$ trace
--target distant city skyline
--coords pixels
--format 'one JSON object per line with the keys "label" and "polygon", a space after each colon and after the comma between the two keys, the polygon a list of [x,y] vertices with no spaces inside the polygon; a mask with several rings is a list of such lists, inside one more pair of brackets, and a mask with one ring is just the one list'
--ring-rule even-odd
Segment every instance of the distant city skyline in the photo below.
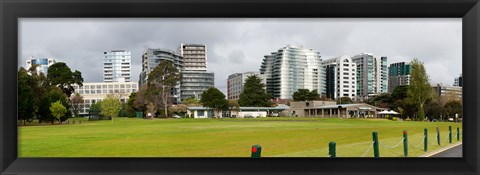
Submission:
{"label": "distant city skyline", "polygon": [[141,19],[91,19],[85,18],[75,19],[21,18],[19,22],[19,50],[18,67],[25,67],[25,61],[32,56],[38,58],[53,58],[58,62],[65,62],[71,69],[81,71],[85,82],[103,82],[103,68],[102,53],[114,50],[126,50],[131,51],[131,81],[138,81],[141,70],[142,52],[148,48],[163,48],[175,51],[180,43],[206,44],[208,55],[207,71],[215,73],[215,86],[226,94],[228,75],[253,71],[257,72],[265,55],[291,44],[298,45],[317,50],[323,60],[329,59],[343,55],[353,56],[364,52],[388,57],[388,64],[399,62],[410,62],[414,57],[425,63],[431,84],[442,83],[446,85],[453,85],[454,79],[462,73],[462,23],[461,18],[436,19],[343,19],[321,18],[316,19],[268,18],[243,19],[239,18],[230,19],[226,18],[216,19],[209,18],[199,19],[177,18]]}

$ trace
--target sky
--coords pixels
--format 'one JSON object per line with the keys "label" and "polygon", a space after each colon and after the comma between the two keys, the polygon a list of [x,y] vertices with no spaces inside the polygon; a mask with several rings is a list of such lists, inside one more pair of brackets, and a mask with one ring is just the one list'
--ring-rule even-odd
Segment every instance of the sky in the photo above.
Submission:
{"label": "sky", "polygon": [[352,56],[361,53],[371,53],[377,56],[388,56],[387,64],[399,62],[410,62],[413,58],[417,58],[424,63],[431,84],[442,83],[448,85],[453,85],[454,79],[462,73],[462,18],[435,18],[431,19],[421,18],[399,19],[386,18],[382,19],[340,18],[144,18],[77,18],[20,18],[19,23],[19,50],[18,67],[24,67],[27,57],[44,58],[53,58],[60,62],[64,62],[73,70],[80,70],[85,82],[103,82],[103,52],[114,50],[127,50],[132,52],[132,60],[131,81],[138,81],[141,70],[141,55],[146,48],[162,48],[176,51],[180,43],[207,44],[207,66],[208,72],[215,72],[215,86],[226,94],[227,79],[230,74],[252,71],[259,71],[262,60],[268,54],[288,45],[301,45],[305,48],[313,49],[319,52],[323,60],[343,55]]}

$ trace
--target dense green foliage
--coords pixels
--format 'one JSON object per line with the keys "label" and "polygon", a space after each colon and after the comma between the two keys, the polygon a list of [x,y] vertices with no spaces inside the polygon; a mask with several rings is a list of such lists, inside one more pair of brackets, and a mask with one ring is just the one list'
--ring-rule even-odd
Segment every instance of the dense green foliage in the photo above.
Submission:
{"label": "dense green foliage", "polygon": [[29,123],[33,119],[35,111],[35,98],[31,98],[34,96],[34,91],[31,85],[34,80],[33,77],[29,76],[26,70],[22,68],[21,68],[19,72],[18,73],[18,120],[22,120],[24,125],[25,125],[28,120]]}
{"label": "dense green foliage", "polygon": [[[113,123],[106,121],[82,121],[82,124],[56,125],[37,127],[19,127],[18,134],[18,157],[25,157],[249,157],[251,145],[258,144],[263,147],[262,157],[328,157],[328,143],[334,140],[337,144],[337,157],[359,157],[368,150],[372,142],[372,131],[377,131],[382,145],[392,146],[401,141],[403,129],[408,131],[408,139],[412,145],[417,145],[423,138],[423,129],[428,128],[428,139],[435,145],[429,145],[428,151],[431,152],[449,145],[446,138],[448,131],[448,126],[453,126],[455,133],[458,126],[462,133],[462,124],[450,122],[398,122],[389,120],[377,119],[300,118],[268,117],[264,118],[242,119],[238,118],[210,119],[155,119],[149,120],[133,118],[120,118]],[[380,157],[403,157],[403,147],[399,146],[393,149],[387,149],[381,145]],[[409,157],[415,157],[425,154],[422,144],[419,148],[409,147]],[[440,148],[436,143],[435,127],[440,127],[442,139]],[[365,157],[374,157],[371,148]],[[455,138],[453,143],[458,143]]]}
{"label": "dense green foliage", "polygon": [[90,116],[94,116],[99,117],[101,113],[101,103],[103,102],[98,102],[91,104],[89,110],[89,114]]}
{"label": "dense green foliage", "polygon": [[56,86],[61,88],[62,90],[66,95],[68,98],[74,91],[74,90],[72,86],[73,84],[77,84],[80,86],[84,85],[83,84],[83,79],[80,71],[75,70],[73,73],[71,70],[65,63],[61,62],[57,62],[49,66],[47,77],[52,86]]}
{"label": "dense green foliage", "polygon": [[59,123],[61,123],[61,119],[65,114],[68,110],[63,106],[60,100],[57,101],[51,104],[50,108],[49,108],[51,112],[52,116],[54,116],[58,121],[59,119]]}
{"label": "dense green foliage", "polygon": [[[64,107],[65,106],[68,109],[70,109],[70,105],[68,103],[66,95],[57,87],[52,87],[52,89],[47,92],[43,97],[40,104],[39,110],[40,118],[40,122],[45,121],[45,122],[49,122],[53,124],[55,120],[58,120],[52,114],[50,110],[50,105],[56,101],[60,101]],[[70,117],[72,113],[67,113],[59,119],[61,120],[59,121],[64,121]]]}
{"label": "dense green foliage", "polygon": [[271,97],[272,96],[267,93],[266,94],[265,86],[261,81],[261,79],[256,75],[251,75],[253,76],[248,76],[243,86],[243,90],[240,95],[239,98],[238,102],[240,106],[257,107],[268,107],[272,105],[271,100],[270,102]]}
{"label": "dense green foliage", "polygon": [[318,94],[317,90],[314,90],[310,91],[307,89],[299,89],[293,94],[292,98],[296,101],[300,101],[315,100],[319,99],[320,95]]}
{"label": "dense green foliage", "polygon": [[225,96],[221,91],[214,87],[211,87],[202,93],[202,96],[200,101],[204,107],[206,107],[214,110],[214,115],[217,119],[218,118],[219,112],[223,110],[228,109],[228,102],[225,98]]}
{"label": "dense green foliage", "polygon": [[201,104],[199,100],[198,100],[194,97],[190,97],[185,99],[184,99],[182,103],[188,106],[201,106]]}

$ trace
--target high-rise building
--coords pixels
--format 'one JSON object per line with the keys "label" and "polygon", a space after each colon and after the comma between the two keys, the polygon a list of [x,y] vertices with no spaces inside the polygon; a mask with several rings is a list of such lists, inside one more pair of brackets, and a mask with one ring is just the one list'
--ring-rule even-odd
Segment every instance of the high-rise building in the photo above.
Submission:
{"label": "high-rise building", "polygon": [[388,71],[389,69],[388,78],[388,93],[392,93],[397,86],[409,85],[410,83],[411,66],[409,63],[401,62],[397,62],[399,63],[394,63],[389,66]]}
{"label": "high-rise building", "polygon": [[182,79],[180,83],[181,98],[182,102],[185,98],[193,97],[197,99],[201,99],[201,96],[204,91],[211,87],[214,87],[214,73],[212,72],[200,71],[182,71]]}
{"label": "high-rise building", "polygon": [[178,48],[178,53],[183,56],[183,60],[185,71],[207,71],[207,52],[206,45],[202,44],[187,44],[181,43],[179,47]]}
{"label": "high-rise building", "polygon": [[227,97],[230,101],[230,99],[234,100],[238,100],[243,90],[243,86],[245,83],[247,78],[254,75],[258,76],[263,84],[265,85],[265,81],[264,80],[263,75],[260,74],[260,72],[247,72],[243,73],[237,73],[229,75],[227,81]]}
{"label": "high-rise building", "polygon": [[367,98],[370,96],[377,95],[383,93],[387,93],[388,89],[387,78],[387,57],[377,57],[372,54],[368,53],[362,53],[352,57],[352,61],[356,63],[357,69],[356,67],[357,88],[356,93],[357,91],[357,98]]}
{"label": "high-rise building", "polygon": [[320,95],[325,93],[324,73],[320,53],[312,49],[306,49],[302,46],[288,45],[288,46],[281,48],[276,52],[272,52],[270,55],[266,55],[262,63],[260,70],[260,74],[266,78],[267,88],[267,93],[271,94],[274,98],[287,99],[291,99],[294,92],[300,89],[318,90],[317,91]]}
{"label": "high-rise building", "polygon": [[37,75],[38,74],[42,73],[46,75],[48,74],[48,67],[56,63],[55,59],[51,58],[35,58],[31,57],[26,60],[26,64],[25,68],[26,70],[30,69],[33,65],[38,65],[36,68]]}
{"label": "high-rise building", "polygon": [[[142,56],[142,71],[139,78],[139,86],[143,86],[146,82],[147,84],[148,76],[152,70],[153,71],[158,64],[163,61],[167,61],[173,64],[179,71],[180,72],[184,70],[184,67],[183,60],[182,56],[173,51],[165,49],[150,49],[150,48],[145,50]],[[179,103],[181,102],[180,95],[180,82],[179,82],[176,87],[172,88],[170,91],[173,99],[171,100],[175,103]]]}
{"label": "high-rise building", "polygon": [[326,98],[337,99],[341,97],[348,97],[353,100],[357,99],[356,98],[356,73],[355,68],[356,70],[356,65],[349,56],[341,56],[325,60],[322,62],[326,73],[325,78],[326,76]]}
{"label": "high-rise building", "polygon": [[201,94],[210,87],[214,87],[214,72],[207,72],[207,49],[206,45],[202,44],[183,44],[182,42],[178,48],[178,53],[183,57],[181,57],[184,67],[185,68],[181,71],[183,76],[180,84],[181,96],[182,101],[187,98],[192,97],[199,99],[201,98]]}
{"label": "high-rise building", "polygon": [[452,86],[457,86],[462,87],[463,83],[463,77],[461,73],[460,76],[454,79],[454,85]]}
{"label": "high-rise building", "polygon": [[120,50],[113,50],[109,52],[104,52],[103,57],[104,70],[103,75],[104,82],[130,82],[131,74],[131,53],[130,51]]}

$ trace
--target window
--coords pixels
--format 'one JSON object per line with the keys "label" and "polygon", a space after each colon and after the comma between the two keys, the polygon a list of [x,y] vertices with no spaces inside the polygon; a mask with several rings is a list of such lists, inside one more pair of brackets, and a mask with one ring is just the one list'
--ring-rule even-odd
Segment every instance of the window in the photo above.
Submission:
{"label": "window", "polygon": [[204,116],[204,110],[198,110],[197,112],[197,116]]}
{"label": "window", "polygon": [[344,72],[343,75],[349,75],[349,73],[348,72]]}

